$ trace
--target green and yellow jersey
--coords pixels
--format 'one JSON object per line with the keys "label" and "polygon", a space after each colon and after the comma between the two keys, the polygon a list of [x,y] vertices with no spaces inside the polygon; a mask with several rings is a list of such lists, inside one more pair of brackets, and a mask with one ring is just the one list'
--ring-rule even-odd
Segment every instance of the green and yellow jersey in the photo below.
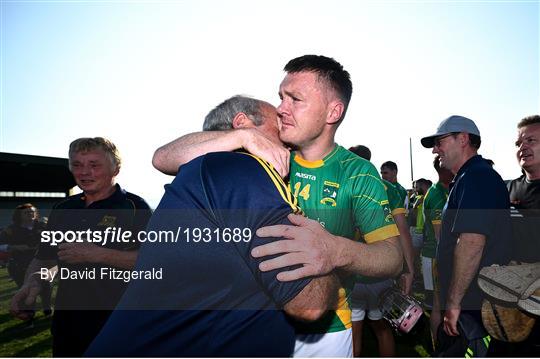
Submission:
{"label": "green and yellow jersey", "polygon": [[404,206],[407,195],[408,197],[407,191],[402,185],[397,182],[391,184],[397,189],[397,190],[401,199],[402,206]]}
{"label": "green and yellow jersey", "polygon": [[382,179],[383,184],[385,188],[387,194],[392,215],[394,216],[398,214],[407,214],[404,206],[404,202],[399,192],[395,186],[390,182]]}
{"label": "green and yellow jersey", "polygon": [[[306,215],[310,218],[318,221],[332,234],[363,241],[367,243],[372,243],[398,235],[398,231],[393,219],[384,185],[375,167],[368,161],[337,145],[334,150],[321,160],[315,161],[308,161],[293,153],[291,162],[290,185],[293,192],[298,199],[298,203]],[[301,325],[296,329],[300,333],[314,333],[337,332],[351,327],[351,314],[346,300],[347,290],[352,281],[340,289],[339,309],[330,313],[315,323]]]}
{"label": "green and yellow jersey", "polygon": [[[391,182],[381,179],[383,183],[388,199],[389,203],[389,207],[393,216],[400,214],[406,214],[405,208],[398,191]],[[360,282],[366,284],[370,284],[380,282],[387,280],[387,278],[370,277],[358,275],[356,278],[356,282]]]}
{"label": "green and yellow jersey", "polygon": [[423,211],[423,207],[424,195],[418,195],[415,202],[419,203],[416,208],[417,213],[416,217],[415,232],[418,234],[423,234],[424,222]]}
{"label": "green and yellow jersey", "polygon": [[423,202],[423,214],[422,216],[424,220],[424,242],[421,253],[423,257],[435,258],[436,254],[437,242],[435,236],[433,224],[441,224],[442,215],[442,211],[448,197],[448,190],[443,186],[441,182],[437,182],[428,189]]}

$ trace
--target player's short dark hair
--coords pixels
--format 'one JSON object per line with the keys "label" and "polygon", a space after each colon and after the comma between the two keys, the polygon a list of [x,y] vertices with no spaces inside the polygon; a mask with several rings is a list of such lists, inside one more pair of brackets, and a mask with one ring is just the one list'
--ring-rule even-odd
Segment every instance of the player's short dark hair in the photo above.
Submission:
{"label": "player's short dark hair", "polygon": [[320,55],[305,55],[291,60],[285,65],[284,69],[287,73],[310,72],[315,72],[318,76],[319,80],[324,80],[337,94],[344,104],[344,110],[340,120],[344,118],[352,95],[352,84],[349,73],[345,70],[341,64],[332,58]]}
{"label": "player's short dark hair", "polygon": [[386,161],[381,165],[381,169],[383,168],[387,168],[393,171],[398,171],[398,168],[396,163],[392,161]]}
{"label": "player's short dark hair", "polygon": [[358,145],[356,146],[350,147],[349,150],[350,151],[363,158],[369,161],[371,158],[371,153],[370,149],[366,146],[362,145]]}
{"label": "player's short dark hair", "polygon": [[518,123],[517,128],[519,129],[526,126],[534,124],[540,124],[540,115],[532,115],[524,118]]}
{"label": "player's short dark hair", "polygon": [[432,181],[429,180],[424,178],[419,178],[421,179],[416,180],[416,184],[419,185],[424,185],[428,187],[430,187],[432,185]]}

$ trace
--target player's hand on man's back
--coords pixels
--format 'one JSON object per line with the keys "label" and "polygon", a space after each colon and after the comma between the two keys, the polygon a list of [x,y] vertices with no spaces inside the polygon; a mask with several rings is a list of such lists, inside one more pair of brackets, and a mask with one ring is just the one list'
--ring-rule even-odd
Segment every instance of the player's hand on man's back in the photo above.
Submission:
{"label": "player's hand on man's back", "polygon": [[248,134],[244,143],[245,150],[258,157],[263,159],[271,164],[282,177],[285,177],[289,172],[289,166],[290,154],[289,149],[285,147],[282,143],[274,141],[268,137],[261,131],[256,128],[241,129]]}
{"label": "player's hand on man's back", "polygon": [[260,265],[261,272],[302,264],[302,267],[289,271],[281,272],[276,276],[279,281],[290,281],[311,276],[325,275],[331,272],[336,266],[334,262],[339,256],[333,243],[339,239],[327,231],[318,222],[299,215],[289,214],[288,219],[295,225],[277,225],[260,228],[256,234],[261,237],[284,237],[285,239],[259,246],[252,250],[252,255],[256,258],[279,254],[283,254],[275,258],[263,261]]}

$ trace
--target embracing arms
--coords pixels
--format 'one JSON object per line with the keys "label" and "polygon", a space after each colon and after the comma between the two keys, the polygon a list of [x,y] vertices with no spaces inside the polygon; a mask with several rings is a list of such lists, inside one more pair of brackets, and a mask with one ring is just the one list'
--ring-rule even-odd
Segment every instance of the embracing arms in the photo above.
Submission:
{"label": "embracing arms", "polygon": [[283,146],[269,139],[260,131],[255,128],[241,128],[241,129],[218,131],[206,131],[188,134],[177,139],[157,149],[154,154],[152,161],[154,167],[165,174],[176,175],[179,167],[197,157],[210,152],[228,151],[232,151],[243,148],[247,151],[271,163],[281,176],[286,176],[289,170],[289,151]]}

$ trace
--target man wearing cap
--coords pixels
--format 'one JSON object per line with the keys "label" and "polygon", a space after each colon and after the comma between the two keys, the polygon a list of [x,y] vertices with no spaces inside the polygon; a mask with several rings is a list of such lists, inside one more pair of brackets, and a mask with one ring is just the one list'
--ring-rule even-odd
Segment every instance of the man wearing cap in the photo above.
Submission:
{"label": "man wearing cap", "polygon": [[[433,149],[433,154],[438,154],[441,167],[450,170],[455,176],[450,186],[448,201],[443,211],[442,218],[441,236],[438,246],[437,255],[441,308],[444,312],[443,325],[444,333],[449,336],[465,336],[468,340],[485,338],[470,333],[471,326],[465,324],[465,319],[482,330],[480,312],[482,295],[477,283],[479,268],[494,264],[507,264],[509,257],[511,230],[508,194],[503,180],[490,164],[477,153],[481,143],[480,133],[473,120],[460,116],[452,116],[441,122],[435,134],[422,138],[421,142],[424,147]],[[486,349],[490,342],[486,336],[484,342]],[[480,353],[468,353],[470,357]]]}

